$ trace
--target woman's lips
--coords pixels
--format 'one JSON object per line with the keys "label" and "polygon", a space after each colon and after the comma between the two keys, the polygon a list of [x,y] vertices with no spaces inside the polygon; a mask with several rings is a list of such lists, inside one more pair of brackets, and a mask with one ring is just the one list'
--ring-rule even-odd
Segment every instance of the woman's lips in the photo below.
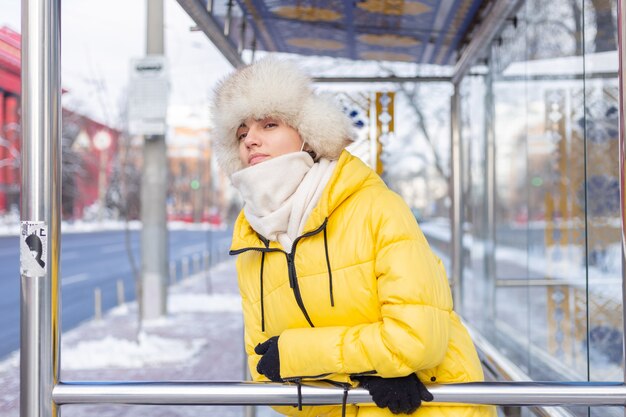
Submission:
{"label": "woman's lips", "polygon": [[268,156],[269,155],[261,154],[255,154],[250,156],[248,161],[251,166],[259,163],[266,159]]}

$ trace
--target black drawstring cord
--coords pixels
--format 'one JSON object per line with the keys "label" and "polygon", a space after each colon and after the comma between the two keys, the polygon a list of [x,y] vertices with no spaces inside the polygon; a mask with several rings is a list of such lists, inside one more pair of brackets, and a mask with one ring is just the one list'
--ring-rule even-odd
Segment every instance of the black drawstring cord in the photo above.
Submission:
{"label": "black drawstring cord", "polygon": [[265,332],[265,327],[264,306],[264,295],[263,276],[264,266],[265,252],[262,252],[261,266],[260,277],[260,294],[261,316],[261,322],[262,332]]}
{"label": "black drawstring cord", "polygon": [[[324,227],[323,232],[324,240],[325,254],[328,272],[329,278],[330,298],[331,306],[334,307],[333,285],[332,274],[329,258],[328,246],[327,243],[327,232],[326,227]],[[326,226],[326,221],[325,224]]]}
{"label": "black drawstring cord", "polygon": [[344,389],[342,401],[342,411],[341,416],[344,417],[346,416],[347,403],[348,393],[350,386],[351,385],[346,384],[345,386],[344,384]]}
{"label": "black drawstring cord", "polygon": [[298,411],[302,411],[302,392],[301,387],[302,389],[301,380],[300,378],[296,379],[297,389],[298,405],[297,403],[298,409]]}

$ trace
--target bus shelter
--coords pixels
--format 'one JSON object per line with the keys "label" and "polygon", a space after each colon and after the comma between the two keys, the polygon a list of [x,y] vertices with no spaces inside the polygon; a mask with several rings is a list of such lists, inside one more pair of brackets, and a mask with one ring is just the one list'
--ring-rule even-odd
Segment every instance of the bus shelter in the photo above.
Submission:
{"label": "bus shelter", "polygon": [[[434,401],[525,406],[626,406],[623,342],[624,155],[623,108],[623,2],[572,2],[566,10],[533,1],[494,0],[310,2],[178,0],[180,5],[234,66],[246,65],[260,51],[442,66],[438,75],[318,76],[317,82],[449,83],[453,91],[449,105],[449,200],[451,204],[449,234],[438,233],[451,252],[450,274],[455,303],[474,331],[474,339],[489,370],[509,381],[432,386]],[[55,416],[63,404],[107,403],[130,404],[297,404],[297,387],[269,384],[205,382],[201,383],[76,381],[59,381],[60,152],[60,0],[23,0],[22,73],[23,160],[21,222],[24,236],[35,233],[42,240],[47,268],[40,270],[22,260],[21,293],[21,404],[23,416]],[[551,355],[536,354],[539,365],[521,368],[503,354],[516,339],[514,324],[507,327],[505,301],[521,295],[529,302],[515,315],[525,317],[529,346],[540,340]],[[610,380],[594,377],[589,355],[599,337],[607,347],[610,336],[618,354],[602,351],[609,365],[597,369],[612,371]],[[343,390],[302,387],[302,404],[341,404]],[[539,29],[547,25],[555,43],[567,44],[568,52],[556,56]],[[347,394],[349,403],[371,402],[366,390],[354,389]],[[548,383],[541,369],[558,369],[560,360],[563,377]],[[525,121],[524,137],[512,135],[511,130],[520,113]],[[574,17],[573,31],[558,32],[559,19]],[[531,302],[538,294],[548,297],[539,317]],[[532,335],[530,327],[547,316],[545,331]],[[537,407],[538,415],[569,415],[564,411]],[[585,263],[583,270],[567,269],[568,263]],[[611,268],[619,270],[616,280],[606,279]],[[530,18],[544,15],[552,18],[548,23]],[[618,265],[610,264],[611,253],[617,253]],[[586,368],[585,378],[578,377],[577,368]],[[519,272],[520,255],[527,266]],[[543,125],[540,136],[533,127]],[[530,256],[539,250],[545,257]]]}

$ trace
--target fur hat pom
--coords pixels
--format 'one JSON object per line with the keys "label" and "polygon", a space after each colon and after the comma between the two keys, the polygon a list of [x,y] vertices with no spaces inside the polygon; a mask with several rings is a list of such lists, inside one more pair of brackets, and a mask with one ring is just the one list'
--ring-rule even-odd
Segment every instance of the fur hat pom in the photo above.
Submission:
{"label": "fur hat pom", "polygon": [[214,149],[219,164],[228,176],[244,167],[240,160],[236,132],[241,123],[248,118],[261,119],[269,116],[277,118],[297,130],[303,139],[320,158],[336,159],[352,137],[350,120],[330,98],[316,95],[312,89],[312,81],[292,63],[267,57],[251,65],[239,69],[220,82],[215,90],[211,111],[214,129],[213,134]]}

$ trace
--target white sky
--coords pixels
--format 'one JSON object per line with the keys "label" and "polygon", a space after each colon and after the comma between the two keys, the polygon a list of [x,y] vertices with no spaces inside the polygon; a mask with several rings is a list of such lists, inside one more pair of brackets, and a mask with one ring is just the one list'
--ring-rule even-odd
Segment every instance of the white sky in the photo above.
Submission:
{"label": "white sky", "polygon": [[[119,105],[123,100],[130,72],[130,60],[145,55],[146,0],[62,0],[62,86],[70,92],[64,95],[64,105],[108,124],[115,124],[118,119]],[[213,46],[202,32],[192,32],[188,29],[195,25],[175,0],[165,0],[165,20],[166,54],[170,60],[171,77],[171,89],[170,104],[179,118],[186,113],[205,114],[212,88],[216,81],[233,69],[230,65]],[[0,26],[8,26],[20,33],[20,10],[21,0],[0,0]]]}

